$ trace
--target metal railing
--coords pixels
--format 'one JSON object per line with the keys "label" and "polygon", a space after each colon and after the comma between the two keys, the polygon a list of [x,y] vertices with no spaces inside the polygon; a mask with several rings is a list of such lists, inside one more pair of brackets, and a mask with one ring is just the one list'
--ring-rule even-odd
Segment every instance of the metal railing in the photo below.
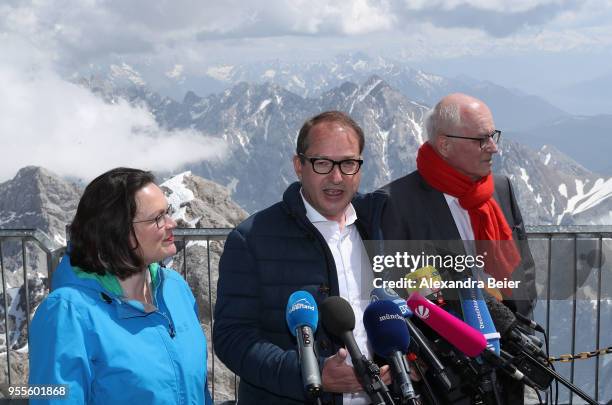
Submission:
{"label": "metal railing", "polygon": [[[527,226],[530,247],[536,262],[536,280],[539,288],[535,320],[542,324],[551,338],[550,352],[552,356],[567,360],[556,363],[558,371],[597,401],[607,402],[612,399],[612,354],[592,356],[599,349],[612,347],[612,263],[607,262],[606,258],[612,259],[612,226]],[[585,403],[577,396],[561,386],[559,398],[560,403]]]}
{"label": "metal railing", "polygon": [[[56,241],[49,239],[47,235],[38,229],[0,229],[0,265],[2,284],[2,303],[4,311],[3,323],[4,321],[5,350],[7,375],[7,379],[6,383],[10,385],[13,381],[12,379],[11,358],[11,332],[9,329],[9,313],[7,283],[5,269],[5,256],[3,246],[12,242],[20,246],[12,255],[8,252],[8,256],[20,256],[23,281],[22,289],[21,293],[25,295],[25,315],[27,321],[25,327],[26,337],[29,333],[29,323],[31,316],[28,267],[28,243],[32,244],[42,251],[46,257],[46,263],[47,277],[57,265],[65,247],[60,244]],[[14,251],[16,246],[12,246]]]}
{"label": "metal railing", "polygon": [[[606,258],[612,258],[612,226],[539,226],[527,228],[530,246],[536,263],[538,292],[538,304],[534,315],[536,320],[545,327],[551,339],[550,355],[557,356],[562,353],[589,352],[602,347],[612,346],[612,262],[608,263]],[[236,397],[236,377],[215,359],[211,333],[213,321],[214,294],[218,269],[218,257],[222,251],[222,246],[212,244],[224,241],[231,229],[176,229],[174,233],[177,241],[185,246],[174,258],[174,266],[190,283],[192,289],[201,287],[193,285],[194,279],[203,284],[204,293],[198,297],[207,317],[205,326],[209,347],[210,388],[216,400],[230,400]],[[34,245],[45,254],[47,275],[51,273],[66,248],[36,229],[18,230],[0,230],[0,265],[2,272],[4,313],[6,365],[8,379],[5,383],[11,384],[10,348],[7,293],[5,275],[5,261],[7,252],[3,252],[3,246],[10,242],[17,242],[21,247],[20,251],[25,293],[27,297],[28,279],[33,273],[27,271],[29,245]],[[584,360],[576,360],[582,363],[558,363],[557,371],[582,388],[596,400],[605,402],[612,399],[612,354],[604,358],[600,356]],[[205,249],[206,272],[188,265],[196,245]],[[579,400],[561,388],[559,402],[568,403]],[[27,321],[31,319],[30,304],[26,298]],[[220,393],[216,386],[225,387],[226,391]],[[585,316],[590,322],[586,329]],[[232,392],[227,391],[228,383]]]}

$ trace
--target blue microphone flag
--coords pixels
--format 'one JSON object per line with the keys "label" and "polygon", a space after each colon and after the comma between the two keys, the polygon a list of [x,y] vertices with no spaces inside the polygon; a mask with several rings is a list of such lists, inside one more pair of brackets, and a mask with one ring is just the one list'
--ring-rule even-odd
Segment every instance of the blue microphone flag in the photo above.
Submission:
{"label": "blue microphone flag", "polygon": [[464,321],[471,326],[482,333],[485,337],[487,341],[487,347],[493,349],[498,356],[500,353],[500,335],[496,329],[487,306],[481,289],[476,287],[472,288],[463,288],[459,289],[459,295],[461,303]]}
{"label": "blue microphone flag", "polygon": [[313,333],[316,331],[318,322],[318,310],[316,302],[313,296],[309,293],[305,291],[297,291],[292,293],[288,300],[286,310],[286,322],[293,336],[296,336],[296,328],[303,326],[307,326],[311,328]]}
{"label": "blue microphone flag", "polygon": [[413,313],[408,306],[405,299],[401,298],[392,288],[374,288],[370,294],[370,301],[373,302],[379,300],[388,300],[394,302],[398,307],[405,318],[412,317]]}

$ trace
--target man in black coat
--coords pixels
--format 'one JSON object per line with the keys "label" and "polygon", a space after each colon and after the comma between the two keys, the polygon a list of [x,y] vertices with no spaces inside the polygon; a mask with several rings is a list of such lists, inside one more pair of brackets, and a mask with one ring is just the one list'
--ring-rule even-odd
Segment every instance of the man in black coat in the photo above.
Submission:
{"label": "man in black coat", "polygon": [[[514,310],[527,316],[531,314],[535,301],[535,271],[532,257],[527,245],[523,221],[509,179],[504,176],[493,176],[491,170],[493,157],[498,151],[498,144],[501,132],[496,130],[490,110],[482,101],[463,94],[451,94],[440,101],[426,118],[427,141],[419,150],[417,158],[417,170],[382,187],[388,198],[382,217],[382,230],[385,240],[412,241],[439,241],[432,244],[455,240],[474,241],[493,241],[486,245],[495,251],[495,259],[485,264],[484,271],[495,278],[519,281],[518,288],[505,290],[504,303]],[[522,386],[504,380],[503,395],[507,404],[522,403]],[[471,395],[457,390],[457,392],[443,394],[439,397],[444,403],[468,404],[473,401]],[[501,297],[500,291],[491,291]]]}
{"label": "man in black coat", "polygon": [[[229,234],[221,259],[213,331],[215,352],[224,363],[240,377],[239,404],[300,404],[308,401],[304,394],[295,340],[288,329],[285,319],[285,310],[289,296],[298,289],[310,292],[319,304],[327,297],[341,295],[351,303],[360,327],[364,303],[362,295],[372,271],[362,240],[367,238],[367,223],[357,216],[351,202],[359,186],[364,138],[361,128],[347,115],[339,112],[325,112],[307,121],[299,132],[293,164],[299,181],[290,185],[279,202],[248,218]],[[324,392],[323,403],[340,405],[347,399],[356,404],[369,403],[341,344],[319,327],[315,335]],[[389,368],[381,367],[381,376],[386,383],[390,382]]]}

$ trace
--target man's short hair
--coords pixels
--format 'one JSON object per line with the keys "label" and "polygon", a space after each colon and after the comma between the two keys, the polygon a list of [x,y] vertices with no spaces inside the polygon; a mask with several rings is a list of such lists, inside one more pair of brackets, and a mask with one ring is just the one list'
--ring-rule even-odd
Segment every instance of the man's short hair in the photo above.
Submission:
{"label": "man's short hair", "polygon": [[323,122],[334,122],[350,128],[357,134],[359,145],[359,149],[360,155],[363,151],[364,145],[364,133],[360,126],[346,113],[339,111],[328,111],[317,115],[307,120],[300,129],[297,140],[296,153],[298,156],[305,153],[309,146],[308,137],[310,130],[316,125]]}
{"label": "man's short hair", "polygon": [[141,189],[150,183],[154,183],[155,179],[151,172],[137,169],[119,167],[109,171],[99,176],[88,184],[79,202],[74,219],[69,228],[70,236],[69,253],[72,265],[77,266],[84,271],[101,275],[108,273],[124,279],[140,271],[144,265],[143,261],[133,244],[137,242],[133,226],[133,222],[137,209],[135,194]]}
{"label": "man's short hair", "polygon": [[433,141],[441,132],[449,132],[451,129],[460,127],[462,123],[461,120],[460,108],[458,104],[447,104],[443,105],[440,101],[432,110],[428,111],[425,120],[425,127],[427,134],[428,141]]}

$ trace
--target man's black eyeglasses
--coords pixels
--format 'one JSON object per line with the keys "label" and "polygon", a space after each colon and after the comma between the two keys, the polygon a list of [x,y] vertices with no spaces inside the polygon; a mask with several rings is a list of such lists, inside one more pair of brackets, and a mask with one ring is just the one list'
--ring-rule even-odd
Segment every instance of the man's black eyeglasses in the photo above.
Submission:
{"label": "man's black eyeglasses", "polygon": [[337,161],[328,158],[308,157],[300,152],[299,156],[303,159],[310,161],[314,172],[320,174],[329,174],[337,164],[342,174],[347,175],[355,175],[359,170],[364,161],[361,159],[348,159]]}
{"label": "man's black eyeglasses", "polygon": [[174,212],[173,208],[170,204],[165,211],[154,218],[145,220],[133,221],[131,222],[136,223],[155,222],[158,229],[160,229],[164,227],[166,223],[166,219],[171,217],[172,213]]}
{"label": "man's black eyeglasses", "polygon": [[488,143],[489,139],[492,139],[495,144],[498,144],[501,136],[501,131],[499,130],[494,130],[492,133],[483,137],[468,137],[452,135],[445,134],[444,136],[451,138],[467,139],[479,141],[481,150]]}

